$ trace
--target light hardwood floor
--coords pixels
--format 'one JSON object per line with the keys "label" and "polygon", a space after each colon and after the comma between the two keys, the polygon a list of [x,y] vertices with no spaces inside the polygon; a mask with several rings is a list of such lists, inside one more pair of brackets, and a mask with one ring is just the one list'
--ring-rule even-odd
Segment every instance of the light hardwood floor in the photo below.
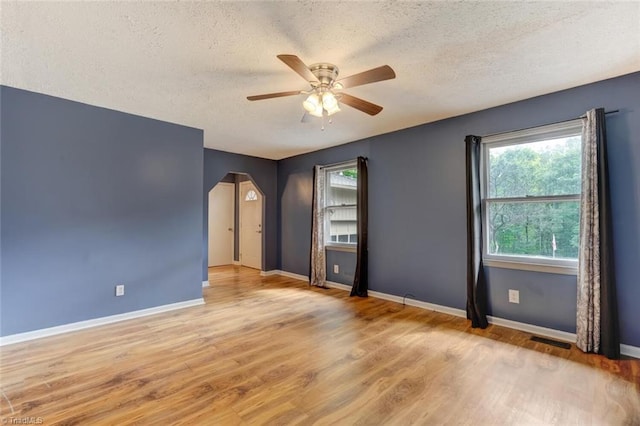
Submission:
{"label": "light hardwood floor", "polygon": [[175,425],[297,424],[366,425],[640,425],[640,360],[609,361],[605,357],[584,354],[575,348],[566,350],[530,341],[528,334],[496,326],[481,330],[470,329],[467,320],[372,298],[349,298],[345,291],[309,288],[305,283],[281,277],[261,278],[257,271],[238,267],[210,268],[211,287],[203,289],[206,305],[0,348],[1,419],[41,417],[45,424],[111,425],[122,424]]}

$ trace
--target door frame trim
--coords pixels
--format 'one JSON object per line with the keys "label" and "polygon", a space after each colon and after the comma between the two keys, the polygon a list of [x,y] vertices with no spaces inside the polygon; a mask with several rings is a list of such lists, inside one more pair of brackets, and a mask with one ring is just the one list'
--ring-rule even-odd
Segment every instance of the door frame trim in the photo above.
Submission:
{"label": "door frame trim", "polygon": [[[223,182],[219,182],[210,189],[208,193],[208,197],[207,201],[209,207],[210,203],[210,199],[212,191],[219,185],[231,187],[232,191],[232,201],[231,206],[232,212],[232,222],[236,221],[235,220],[236,208],[236,184],[231,182]],[[210,260],[209,258],[211,255],[209,248],[210,240],[210,236],[211,230],[209,224],[211,212],[209,208],[207,210],[207,228],[207,266],[209,267]],[[235,229],[234,230],[234,234],[231,239],[231,261],[233,265],[233,263],[235,256]],[[234,229],[236,224],[233,224]]]}

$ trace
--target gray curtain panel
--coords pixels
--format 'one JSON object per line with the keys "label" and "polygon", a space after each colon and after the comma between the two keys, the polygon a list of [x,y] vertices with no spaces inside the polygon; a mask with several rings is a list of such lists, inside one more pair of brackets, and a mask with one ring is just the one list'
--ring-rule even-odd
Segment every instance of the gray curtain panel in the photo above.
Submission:
{"label": "gray curtain panel", "polygon": [[368,297],[368,170],[367,159],[363,157],[358,157],[357,160],[357,224],[358,244],[357,249],[357,261],[353,284],[350,296]]}
{"label": "gray curtain panel", "polygon": [[582,138],[582,186],[580,220],[580,239],[577,302],[577,347],[586,352],[600,353],[611,359],[618,359],[620,355],[620,348],[615,280],[613,260],[613,239],[606,148],[605,114],[603,108],[587,111],[584,122]]}
{"label": "gray curtain panel", "polygon": [[314,183],[312,205],[312,225],[311,248],[310,271],[309,284],[321,287],[326,287],[326,266],[324,242],[324,220],[325,174],[321,166],[316,165],[314,168]]}
{"label": "gray curtain panel", "polygon": [[467,183],[466,187],[467,207],[467,303],[466,307],[467,318],[471,320],[473,328],[485,328],[489,325],[486,317],[487,295],[486,281],[482,258],[482,205],[480,187],[480,149],[481,137],[469,135],[465,138],[466,150],[466,177]]}

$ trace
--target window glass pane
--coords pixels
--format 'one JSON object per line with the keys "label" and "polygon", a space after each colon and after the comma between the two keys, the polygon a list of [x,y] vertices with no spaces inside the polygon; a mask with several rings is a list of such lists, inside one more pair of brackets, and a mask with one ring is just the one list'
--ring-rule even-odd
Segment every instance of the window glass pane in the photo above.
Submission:
{"label": "window glass pane", "polygon": [[572,137],[506,146],[489,147],[488,198],[494,198],[580,194],[581,154],[581,135]]}
{"label": "window glass pane", "polygon": [[342,239],[338,238],[338,242],[349,242],[349,235],[357,233],[357,210],[355,206],[349,207],[331,207],[327,208],[325,216],[327,221],[328,233],[331,241],[335,241],[334,237],[339,236],[344,238]]}
{"label": "window glass pane", "polygon": [[357,169],[355,164],[350,164],[341,168],[327,169],[325,177],[325,224],[326,240],[346,244],[357,244]]}
{"label": "window glass pane", "polygon": [[355,165],[344,167],[340,169],[329,169],[326,173],[325,186],[326,190],[325,197],[325,206],[327,206],[325,212],[325,231],[329,241],[348,244],[355,244],[355,241],[349,237],[357,232],[356,204],[358,201],[358,172]]}
{"label": "window glass pane", "polygon": [[487,203],[489,228],[488,233],[488,250],[491,255],[513,255],[563,259],[577,259],[579,242],[579,201],[566,201],[565,202],[545,203],[528,202],[524,203],[509,203],[491,202]]}
{"label": "window glass pane", "polygon": [[355,205],[357,201],[357,169],[342,169],[327,172],[326,187],[327,185],[326,204],[328,206]]}
{"label": "window glass pane", "polygon": [[249,190],[246,195],[245,200],[246,201],[256,201],[258,198],[256,192],[253,190]]}

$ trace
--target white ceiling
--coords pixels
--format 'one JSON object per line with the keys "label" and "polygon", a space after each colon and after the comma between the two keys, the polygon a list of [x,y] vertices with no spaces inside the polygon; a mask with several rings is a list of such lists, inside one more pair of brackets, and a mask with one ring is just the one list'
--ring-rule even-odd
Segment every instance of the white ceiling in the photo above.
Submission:
{"label": "white ceiling", "polygon": [[[204,129],[205,147],[269,158],[278,159],[576,86],[640,70],[640,2],[452,2],[436,1],[401,3],[379,2],[51,2],[41,3],[1,1],[1,80],[2,84]],[[326,62],[337,64],[343,77],[388,63],[396,72],[397,78],[344,91],[383,106],[384,110],[374,118],[345,105],[324,132],[318,119],[301,124],[303,95],[251,102],[245,96],[272,92],[308,89],[306,82],[275,57],[282,53],[298,55],[305,63]]]}

